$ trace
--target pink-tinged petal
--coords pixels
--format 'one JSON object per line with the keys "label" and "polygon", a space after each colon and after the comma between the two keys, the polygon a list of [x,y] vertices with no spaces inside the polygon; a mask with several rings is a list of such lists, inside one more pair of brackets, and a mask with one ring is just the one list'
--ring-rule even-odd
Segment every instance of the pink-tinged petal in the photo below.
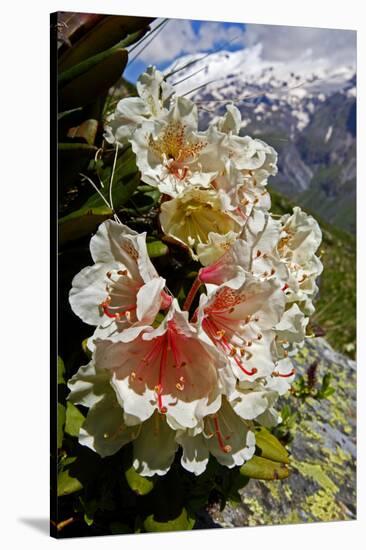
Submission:
{"label": "pink-tinged petal", "polygon": [[[98,260],[94,266],[84,268],[73,280],[73,286],[70,292],[70,303],[75,313],[86,323],[104,327],[113,323],[120,331],[137,323],[150,324],[161,307],[167,308],[168,300],[161,287],[159,301],[159,287],[164,286],[163,279],[159,278],[157,273],[148,256],[146,245],[146,234],[137,234],[125,226],[109,220],[99,227],[95,236],[91,238],[90,248],[94,260]],[[144,289],[144,284],[148,284],[148,288]]]}
{"label": "pink-tinged petal", "polygon": [[215,411],[220,405],[220,396],[218,370],[225,365],[222,355],[210,344],[200,338],[197,332],[187,321],[187,314],[179,311],[175,301],[165,321],[158,329],[146,328],[139,332],[136,327],[122,331],[111,340],[95,341],[95,361],[102,368],[111,369],[114,374],[112,383],[126,412],[142,419],[150,415],[156,409],[172,418],[176,423],[184,427],[194,427],[205,414]]}
{"label": "pink-tinged petal", "polygon": [[285,309],[286,299],[277,282],[273,280],[260,280],[247,272],[244,284],[240,288],[234,289],[226,285],[222,285],[205,300],[201,300],[197,316],[199,325],[219,351],[225,356],[232,367],[234,374],[241,380],[254,379],[271,374],[274,367],[272,355],[272,346],[276,335],[273,329],[280,319]]}
{"label": "pink-tinged petal", "polygon": [[201,269],[199,273],[199,278],[203,283],[220,285],[231,281],[231,288],[238,288],[245,280],[244,270],[247,269],[250,263],[250,250],[247,244],[244,240],[238,239],[223,256],[210,265]]}

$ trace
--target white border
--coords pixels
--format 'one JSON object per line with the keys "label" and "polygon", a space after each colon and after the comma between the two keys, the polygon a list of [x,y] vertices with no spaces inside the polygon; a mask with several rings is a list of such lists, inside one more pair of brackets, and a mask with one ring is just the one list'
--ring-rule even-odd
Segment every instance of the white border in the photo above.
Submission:
{"label": "white border", "polygon": [[[182,548],[187,545],[226,546],[253,548],[303,549],[329,547],[336,549],[351,545],[357,548],[365,525],[365,432],[363,419],[365,412],[365,337],[365,320],[366,296],[362,282],[366,281],[365,224],[365,108],[365,27],[361,28],[362,4],[359,0],[350,0],[346,2],[310,0],[304,2],[264,0],[252,3],[229,0],[219,3],[190,0],[171,2],[144,0],[69,0],[42,2],[24,2],[9,0],[2,9],[1,117],[2,165],[0,184],[2,323],[2,383],[0,403],[3,409],[0,419],[2,474],[0,500],[2,505],[0,534],[3,548],[33,547],[41,550],[55,544],[89,550],[106,544],[110,547]],[[358,520],[353,522],[205,531],[191,533],[75,539],[57,542],[18,518],[48,518],[48,432],[49,426],[48,389],[49,377],[48,342],[49,338],[48,307],[49,238],[48,233],[49,201],[49,57],[48,46],[49,12],[59,10],[145,15],[214,20],[358,29],[358,183],[359,287],[358,330],[359,338],[358,415],[359,493]]]}

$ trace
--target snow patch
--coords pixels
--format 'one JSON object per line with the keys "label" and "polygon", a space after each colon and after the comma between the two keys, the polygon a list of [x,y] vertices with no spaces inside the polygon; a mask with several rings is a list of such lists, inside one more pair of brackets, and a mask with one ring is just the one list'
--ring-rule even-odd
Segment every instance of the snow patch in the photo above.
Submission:
{"label": "snow patch", "polygon": [[324,142],[327,143],[331,137],[333,130],[333,126],[329,126],[326,133],[325,137]]}

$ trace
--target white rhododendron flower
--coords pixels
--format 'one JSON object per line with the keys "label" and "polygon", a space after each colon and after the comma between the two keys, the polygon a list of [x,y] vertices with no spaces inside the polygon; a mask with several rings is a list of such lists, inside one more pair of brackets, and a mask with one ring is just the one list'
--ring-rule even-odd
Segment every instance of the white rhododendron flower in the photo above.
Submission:
{"label": "white rhododendron flower", "polygon": [[199,323],[202,329],[209,337],[218,350],[226,357],[238,379],[252,381],[258,378],[271,375],[274,366],[271,349],[275,336],[274,327],[281,319],[285,306],[285,296],[277,282],[273,280],[260,281],[249,273],[245,273],[245,280],[239,288],[232,288],[226,284],[220,286],[210,294],[208,298],[202,297],[198,314]]}
{"label": "white rhododendron flower", "polygon": [[240,136],[239,133],[241,126],[241,112],[233,105],[228,105],[226,114],[215,122],[212,126],[218,130],[221,134],[227,134],[222,142],[222,146],[225,150],[225,156],[231,160],[236,168],[240,170],[249,170],[254,177],[256,185],[265,185],[269,176],[277,174],[277,152],[270,146],[258,138],[254,139],[249,136]]}
{"label": "white rhododendron flower", "polygon": [[219,193],[212,189],[199,189],[194,187],[183,192],[173,199],[162,203],[160,217],[159,217],[162,229],[166,235],[186,245],[194,251],[203,250],[198,247],[203,244],[208,244],[212,238],[209,234],[224,235],[231,234],[239,231],[240,227],[235,218],[230,211],[226,210],[226,197],[224,193]]}
{"label": "white rhododendron flower", "polygon": [[171,299],[164,291],[165,280],[158,275],[148,255],[146,247],[146,234],[138,234],[122,224],[109,220],[103,223],[90,241],[90,250],[94,265],[85,268],[73,278],[69,299],[72,309],[84,322],[92,325],[111,326],[111,331],[115,328],[122,329],[134,324],[151,323],[160,309],[170,305]]}
{"label": "white rhododendron flower", "polygon": [[70,392],[68,399],[72,404],[80,404],[89,408],[88,414],[81,428],[79,435],[79,443],[97,452],[102,457],[113,455],[122,447],[137,437],[139,432],[139,426],[128,427],[124,420],[123,409],[118,405],[115,393],[110,383],[111,373],[104,369],[97,368],[95,362],[91,361],[88,365],[82,366],[76,374],[69,380],[68,385]]}
{"label": "white rhododendron flower", "polygon": [[122,145],[126,144],[128,140],[136,129],[144,122],[156,120],[167,114],[175,89],[164,81],[162,73],[153,67],[149,67],[139,78],[136,85],[139,97],[130,97],[120,100],[117,105],[115,112],[108,117],[105,127],[105,138],[109,143]]}
{"label": "white rhododendron flower", "polygon": [[220,464],[232,468],[235,466],[241,466],[245,462],[251,459],[255,451],[255,437],[252,425],[241,418],[224,397],[221,408],[214,415],[210,415],[205,418],[203,430],[198,434],[188,430],[182,432],[178,430],[177,440],[179,444],[183,449],[181,463],[184,468],[198,475],[204,471],[208,462],[210,454],[214,456]]}
{"label": "white rhododendron flower", "polygon": [[226,235],[209,231],[207,238],[207,242],[199,242],[196,247],[198,259],[203,266],[207,266],[211,265],[225,254],[226,252],[231,250],[239,235],[234,231],[229,231]]}
{"label": "white rhododendron flower", "polygon": [[217,172],[212,172],[209,167],[205,172],[200,161],[202,151],[206,149],[207,143],[206,138],[197,131],[198,118],[196,104],[185,98],[177,98],[168,114],[162,119],[157,120],[152,124],[143,124],[139,129],[135,131],[130,140],[132,148],[136,155],[136,161],[141,173],[141,181],[158,188],[161,192],[173,197],[191,186],[197,186],[208,187]]}
{"label": "white rhododendron flower", "polygon": [[161,325],[155,329],[151,326],[131,328],[117,334],[110,339],[96,340],[95,360],[99,367],[113,370],[112,384],[119,400],[126,413],[142,421],[146,420],[157,410],[167,416],[168,423],[192,429],[205,415],[216,411],[221,404],[220,369],[225,367],[225,362],[208,338],[204,338],[188,321],[188,313],[180,311],[178,304],[174,301],[169,312]]}
{"label": "white rhododendron flower", "polygon": [[[268,178],[277,173],[277,154],[271,146],[258,139],[240,135],[242,124],[240,112],[233,104],[228,105],[224,115],[213,120],[206,130],[199,130],[197,104],[183,97],[178,97],[159,71],[151,67],[139,79],[137,85],[138,97],[122,99],[106,123],[105,138],[117,148],[130,142],[143,183],[154,188],[155,205],[147,215],[135,220],[134,227],[149,227],[149,234],[136,232],[118,221],[103,222],[89,242],[94,265],[83,268],[73,279],[69,299],[73,311],[84,322],[96,328],[87,341],[92,359],[68,381],[70,401],[90,409],[79,432],[79,442],[104,457],[113,455],[126,445],[131,446],[134,468],[142,476],[166,475],[180,451],[181,466],[197,476],[204,472],[211,457],[227,468],[240,467],[255,454],[255,433],[258,426],[273,427],[282,420],[275,406],[279,396],[287,393],[295,377],[293,356],[304,343],[322,264],[316,253],[321,243],[321,232],[316,221],[296,206],[291,214],[280,217],[270,214],[271,202],[267,187]],[[167,252],[162,261],[149,258],[146,237],[165,240]],[[187,289],[187,280],[194,283]]]}
{"label": "white rhododendron flower", "polygon": [[303,307],[304,311],[307,315],[311,315],[314,311],[314,307],[312,301],[318,291],[316,280],[322,272],[323,267],[321,262],[316,253],[320,245],[322,237],[321,231],[318,224],[314,218],[302,211],[299,207],[294,207],[292,215],[286,215],[282,217],[281,222],[282,228],[281,237],[278,244],[278,250],[281,257],[285,262],[290,272],[290,277],[288,283],[287,297],[289,301],[298,303]]}

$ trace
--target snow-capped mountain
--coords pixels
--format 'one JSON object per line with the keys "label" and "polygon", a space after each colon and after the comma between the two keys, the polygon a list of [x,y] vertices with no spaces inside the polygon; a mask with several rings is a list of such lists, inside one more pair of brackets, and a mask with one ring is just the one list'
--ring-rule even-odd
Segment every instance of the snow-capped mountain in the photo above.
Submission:
{"label": "snow-capped mountain", "polygon": [[355,222],[356,150],[355,138],[356,130],[356,85],[355,68],[351,66],[333,66],[325,59],[314,60],[306,53],[303,58],[284,62],[263,60],[261,43],[249,48],[233,52],[225,51],[208,55],[198,54],[182,57],[163,72],[167,74],[188,65],[168,79],[175,85],[178,94],[193,98],[200,107],[200,126],[205,127],[207,123],[225,111],[225,104],[231,101],[241,110],[243,122],[241,133],[260,137],[272,145],[279,153],[279,173],[272,181],[273,186],[292,197],[296,197],[297,202],[317,212],[327,220],[353,231]]}

